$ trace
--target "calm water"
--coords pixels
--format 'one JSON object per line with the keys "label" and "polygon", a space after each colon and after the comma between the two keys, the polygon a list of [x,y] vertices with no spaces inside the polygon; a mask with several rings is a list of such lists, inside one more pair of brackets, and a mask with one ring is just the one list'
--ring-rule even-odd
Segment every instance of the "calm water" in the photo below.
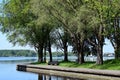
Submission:
{"label": "calm water", "polygon": [[[27,72],[24,72],[16,71],[16,66],[17,64],[28,63],[33,62],[37,60],[37,58],[33,57],[35,58],[31,57],[0,57],[0,80],[86,80],[84,79],[74,79],[66,77],[53,76],[40,74],[36,74]],[[85,79],[88,80],[96,80],[94,79]]]}
{"label": "calm water", "polygon": [[12,57],[8,58],[0,57],[0,80],[85,80],[83,79],[74,79],[62,77],[54,76],[45,75],[41,74],[37,74],[25,72],[16,71],[16,64],[22,63],[31,62],[34,60],[35,62],[34,58],[16,58],[14,57],[10,58]]}

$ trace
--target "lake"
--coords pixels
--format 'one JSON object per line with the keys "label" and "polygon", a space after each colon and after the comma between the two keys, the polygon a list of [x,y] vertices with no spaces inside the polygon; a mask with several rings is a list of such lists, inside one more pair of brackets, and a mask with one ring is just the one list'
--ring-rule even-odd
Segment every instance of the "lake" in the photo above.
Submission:
{"label": "lake", "polygon": [[85,80],[83,79],[74,79],[66,77],[52,76],[48,75],[38,74],[33,73],[25,72],[16,71],[16,64],[24,63],[28,63],[36,61],[35,59],[37,58],[27,57],[28,58],[22,57],[0,57],[0,80]]}

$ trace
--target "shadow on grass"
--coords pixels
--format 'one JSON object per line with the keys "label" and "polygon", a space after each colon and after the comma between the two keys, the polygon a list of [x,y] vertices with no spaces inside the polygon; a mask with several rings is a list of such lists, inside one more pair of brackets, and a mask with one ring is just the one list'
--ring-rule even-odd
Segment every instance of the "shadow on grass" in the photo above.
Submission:
{"label": "shadow on grass", "polygon": [[114,59],[110,60],[104,61],[103,65],[98,65],[96,64],[90,67],[90,68],[95,69],[102,69],[115,70],[120,70],[120,59]]}

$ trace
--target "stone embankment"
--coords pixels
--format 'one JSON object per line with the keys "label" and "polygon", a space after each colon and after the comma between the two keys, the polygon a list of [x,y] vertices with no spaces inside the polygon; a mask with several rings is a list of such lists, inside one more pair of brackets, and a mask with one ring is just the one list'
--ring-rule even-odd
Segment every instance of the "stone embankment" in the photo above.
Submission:
{"label": "stone embankment", "polygon": [[20,71],[32,72],[37,73],[41,73],[51,75],[63,76],[75,78],[81,78],[86,79],[90,78],[98,80],[120,80],[120,71],[118,70],[103,70],[93,69],[79,68],[69,68],[57,66],[45,65],[32,65],[28,64],[26,65],[21,64],[17,65],[17,70]]}

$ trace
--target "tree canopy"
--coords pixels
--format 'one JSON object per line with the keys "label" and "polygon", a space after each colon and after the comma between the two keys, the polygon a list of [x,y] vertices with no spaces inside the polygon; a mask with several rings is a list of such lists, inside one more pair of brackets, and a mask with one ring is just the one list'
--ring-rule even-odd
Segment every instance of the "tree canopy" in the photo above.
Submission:
{"label": "tree canopy", "polygon": [[[120,1],[118,0],[17,0],[9,0],[3,7],[3,12],[4,16],[1,15],[0,22],[2,26],[1,30],[2,32],[7,34],[8,39],[11,43],[16,44],[24,45],[28,44],[32,46],[37,50],[39,59],[38,61],[43,62],[43,57],[47,56],[46,55],[46,51],[48,51],[50,55],[50,61],[52,61],[52,53],[51,49],[52,45],[54,45],[56,41],[62,42],[62,47],[57,45],[56,47],[61,48],[64,50],[64,60],[67,61],[67,54],[68,50],[67,50],[69,42],[72,47],[73,47],[73,51],[77,54],[78,58],[77,62],[81,64],[85,62],[84,60],[84,56],[86,52],[85,50],[86,50],[97,55],[96,65],[97,64],[103,64],[103,47],[105,43],[105,39],[108,38],[112,43],[114,47],[115,51],[115,58],[118,59],[120,49],[118,45],[120,44],[119,33],[120,27],[119,22],[120,24]],[[54,32],[59,32],[60,28],[62,33],[64,34],[54,34]]]}

